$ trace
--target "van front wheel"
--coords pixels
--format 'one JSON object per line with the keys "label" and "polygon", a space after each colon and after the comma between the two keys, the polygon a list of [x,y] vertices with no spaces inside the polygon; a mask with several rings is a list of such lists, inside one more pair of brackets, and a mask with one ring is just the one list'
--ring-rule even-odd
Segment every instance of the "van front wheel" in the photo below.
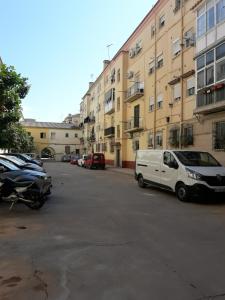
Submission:
{"label": "van front wheel", "polygon": [[176,188],[176,192],[177,198],[181,201],[185,202],[189,201],[189,195],[190,197],[188,189],[186,185],[182,183],[180,183]]}
{"label": "van front wheel", "polygon": [[138,178],[138,183],[139,187],[143,188],[147,186],[146,185],[144,181],[144,179],[142,175],[139,175]]}

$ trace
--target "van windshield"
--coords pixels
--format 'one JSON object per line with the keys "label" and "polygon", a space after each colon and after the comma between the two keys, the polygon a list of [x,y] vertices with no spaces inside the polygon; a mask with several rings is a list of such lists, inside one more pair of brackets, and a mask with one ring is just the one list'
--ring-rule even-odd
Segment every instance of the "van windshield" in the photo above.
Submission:
{"label": "van windshield", "polygon": [[174,151],[174,153],[181,163],[186,166],[193,166],[210,167],[214,167],[221,166],[212,155],[206,152],[188,151]]}

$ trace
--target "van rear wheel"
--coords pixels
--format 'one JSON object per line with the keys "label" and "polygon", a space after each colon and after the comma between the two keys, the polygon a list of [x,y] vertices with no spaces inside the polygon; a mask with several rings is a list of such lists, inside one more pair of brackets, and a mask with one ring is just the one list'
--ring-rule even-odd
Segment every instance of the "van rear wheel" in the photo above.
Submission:
{"label": "van rear wheel", "polygon": [[144,188],[146,187],[146,185],[144,181],[144,179],[142,175],[139,175],[138,178],[138,183],[139,187]]}
{"label": "van rear wheel", "polygon": [[176,188],[176,193],[177,197],[179,200],[184,202],[188,202],[189,200],[190,195],[188,189],[186,185],[182,183],[180,183]]}

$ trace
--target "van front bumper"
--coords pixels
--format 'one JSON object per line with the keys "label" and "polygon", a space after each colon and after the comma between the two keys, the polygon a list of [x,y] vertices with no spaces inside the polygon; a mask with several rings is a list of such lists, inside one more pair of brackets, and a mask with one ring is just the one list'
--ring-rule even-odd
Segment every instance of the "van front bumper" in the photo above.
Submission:
{"label": "van front bumper", "polygon": [[225,193],[225,187],[209,187],[203,184],[197,183],[191,186],[189,186],[189,192],[194,194],[201,195],[206,195],[214,193]]}

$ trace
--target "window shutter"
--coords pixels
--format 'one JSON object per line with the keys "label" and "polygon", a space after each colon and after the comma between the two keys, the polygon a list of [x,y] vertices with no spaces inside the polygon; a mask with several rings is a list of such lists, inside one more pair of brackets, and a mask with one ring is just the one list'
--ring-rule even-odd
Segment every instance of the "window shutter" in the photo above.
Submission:
{"label": "window shutter", "polygon": [[181,84],[179,83],[175,85],[174,86],[174,100],[181,98]]}
{"label": "window shutter", "polygon": [[154,97],[150,97],[149,102],[150,107],[152,105],[154,105]]}
{"label": "window shutter", "polygon": [[173,55],[174,55],[178,54],[181,50],[180,39],[176,39],[178,40],[173,41]]}
{"label": "window shutter", "polygon": [[158,95],[157,99],[157,103],[158,103],[163,101],[163,95],[161,94],[159,95]]}
{"label": "window shutter", "polygon": [[195,87],[195,77],[190,77],[192,78],[187,79],[187,88],[188,90],[194,87]]}

